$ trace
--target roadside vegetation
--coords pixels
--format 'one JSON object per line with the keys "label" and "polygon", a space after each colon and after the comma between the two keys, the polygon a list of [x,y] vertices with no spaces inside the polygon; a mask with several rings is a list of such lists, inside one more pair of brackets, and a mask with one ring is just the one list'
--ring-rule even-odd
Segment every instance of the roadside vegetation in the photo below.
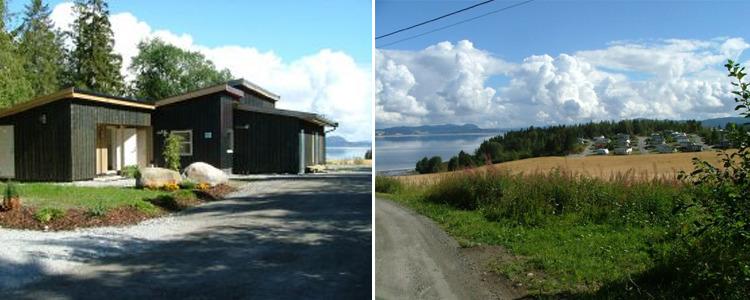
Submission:
{"label": "roadside vegetation", "polygon": [[[720,164],[695,158],[693,172],[682,172],[678,178],[644,180],[624,173],[616,180],[607,181],[557,170],[548,173],[514,174],[489,168],[483,172],[468,170],[440,177],[430,184],[406,183],[396,178],[376,177],[376,190],[380,195],[401,203],[433,219],[464,246],[500,246],[510,251],[511,256],[496,260],[491,266],[494,271],[507,277],[537,297],[664,299],[668,298],[719,299],[744,299],[750,292],[750,152],[750,132],[733,127],[730,137],[739,150],[720,154]],[[743,68],[730,60],[726,66],[736,88],[737,111],[749,118],[750,96]]]}

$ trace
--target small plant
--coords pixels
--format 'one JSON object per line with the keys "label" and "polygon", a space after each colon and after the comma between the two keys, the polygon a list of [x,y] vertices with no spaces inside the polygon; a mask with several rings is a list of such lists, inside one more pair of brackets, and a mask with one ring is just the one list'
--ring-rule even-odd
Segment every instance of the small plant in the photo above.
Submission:
{"label": "small plant", "polygon": [[150,202],[140,201],[130,205],[132,207],[144,213],[152,215],[157,213],[159,208]]}
{"label": "small plant", "polygon": [[192,190],[196,188],[197,184],[194,182],[190,180],[184,180],[184,181],[180,183],[180,188],[184,190]]}
{"label": "small plant", "polygon": [[163,190],[171,192],[176,191],[180,189],[180,186],[175,182],[171,182],[166,184],[162,187]]}
{"label": "small plant", "polygon": [[2,209],[5,210],[15,210],[19,209],[21,205],[20,202],[20,198],[17,187],[17,184],[9,180],[6,184],[5,190],[3,194],[3,198]]}
{"label": "small plant", "polygon": [[61,210],[56,208],[42,208],[34,213],[34,218],[41,223],[47,223],[53,220],[64,217],[65,213]]}
{"label": "small plant", "polygon": [[180,167],[180,149],[183,138],[171,132],[165,140],[164,145],[164,149],[162,154],[167,168],[172,170],[179,171]]}
{"label": "small plant", "polygon": [[101,217],[105,216],[108,210],[106,206],[103,203],[103,201],[100,201],[97,205],[91,208],[87,211],[87,215],[91,217]]}
{"label": "small plant", "polygon": [[123,176],[129,178],[133,178],[137,179],[140,178],[140,171],[138,166],[136,165],[130,165],[122,168],[121,172],[120,170],[121,176]]}

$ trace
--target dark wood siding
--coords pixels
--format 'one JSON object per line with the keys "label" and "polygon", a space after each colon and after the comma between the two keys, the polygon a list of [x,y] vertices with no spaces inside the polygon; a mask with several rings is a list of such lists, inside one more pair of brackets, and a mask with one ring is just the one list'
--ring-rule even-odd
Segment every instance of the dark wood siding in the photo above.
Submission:
{"label": "dark wood siding", "polygon": [[[231,100],[222,94],[214,94],[159,107],[153,115],[154,135],[153,143],[155,160],[159,166],[164,166],[162,154],[165,136],[159,133],[163,130],[167,132],[174,130],[192,130],[193,140],[193,156],[182,156],[180,164],[183,168],[194,162],[205,162],[221,169],[231,169],[232,156],[226,153],[226,149],[224,145],[228,145],[229,132],[225,131],[231,128],[231,123],[226,123],[227,119],[231,122],[231,109],[226,109],[227,101],[231,104]],[[205,138],[207,132],[211,132],[211,138]]]}
{"label": "dark wood siding", "polygon": [[[70,143],[70,100],[60,100],[55,102],[0,119],[0,123],[14,126],[15,152],[15,161],[16,179],[23,181],[72,181],[70,156],[71,152]],[[45,120],[44,125],[41,120],[43,115]]]}
{"label": "dark wood siding", "polygon": [[271,108],[275,108],[275,103],[272,101],[263,98],[263,97],[248,91],[246,91],[244,97],[240,99],[240,103],[258,107]]}
{"label": "dark wood siding", "polygon": [[96,173],[96,143],[97,125],[101,124],[146,127],[151,126],[151,110],[139,109],[80,100],[75,100],[71,103],[70,110],[71,146],[72,180],[82,180],[95,178]]}
{"label": "dark wood siding", "polygon": [[[305,165],[308,166],[316,164],[324,164],[325,162],[324,138],[325,134],[324,127],[308,122],[300,121],[305,133]],[[313,162],[313,155],[315,156],[315,160]],[[312,147],[316,148],[314,152]],[[313,139],[316,142],[313,144]]]}
{"label": "dark wood siding", "polygon": [[240,174],[277,173],[297,173],[299,169],[299,142],[300,122],[297,118],[234,109],[234,115],[235,133],[234,172]]}

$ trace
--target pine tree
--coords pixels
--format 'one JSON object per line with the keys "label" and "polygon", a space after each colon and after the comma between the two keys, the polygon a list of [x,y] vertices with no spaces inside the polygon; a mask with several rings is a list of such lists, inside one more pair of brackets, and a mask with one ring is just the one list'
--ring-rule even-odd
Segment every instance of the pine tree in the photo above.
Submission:
{"label": "pine tree", "polygon": [[23,57],[19,55],[17,47],[14,43],[12,36],[7,32],[5,26],[7,18],[6,1],[0,0],[0,109],[11,106],[30,99],[33,95],[33,91],[31,85],[25,76],[23,65]]}
{"label": "pine tree", "polygon": [[105,0],[77,0],[74,9],[77,17],[70,32],[75,48],[70,54],[69,61],[71,65],[71,82],[77,87],[89,89],[99,92],[118,95],[124,93],[124,82],[120,70],[122,63],[122,57],[113,51],[114,41],[111,25],[108,18],[109,14],[108,6]]}
{"label": "pine tree", "polygon": [[31,0],[31,3],[25,7],[24,19],[22,24],[18,30],[20,38],[19,45],[19,53],[24,56],[25,60],[24,67],[29,82],[34,90],[36,96],[44,95],[52,93],[61,88],[60,80],[61,72],[61,67],[63,63],[63,48],[60,33],[55,30],[51,19],[49,7],[40,0]]}

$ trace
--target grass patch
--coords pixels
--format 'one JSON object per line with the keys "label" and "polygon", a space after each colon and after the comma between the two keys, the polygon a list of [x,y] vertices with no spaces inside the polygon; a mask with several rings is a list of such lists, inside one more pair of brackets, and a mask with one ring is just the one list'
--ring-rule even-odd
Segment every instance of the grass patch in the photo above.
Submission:
{"label": "grass patch", "polygon": [[[403,184],[392,193],[377,195],[405,205],[434,220],[464,247],[483,245],[499,245],[510,251],[517,259],[497,262],[491,266],[493,270],[524,286],[534,296],[592,297],[632,297],[635,289],[628,289],[631,279],[658,267],[667,252],[675,246],[671,232],[677,222],[673,210],[681,201],[688,189],[673,182],[609,182],[595,179],[567,176],[559,173],[541,174],[526,176],[495,172],[480,172],[446,177],[430,185],[415,185]],[[376,191],[390,190],[377,187],[377,182],[397,185],[388,180],[376,179]]]}
{"label": "grass patch", "polygon": [[[40,208],[45,207],[54,208],[64,210],[78,208],[86,210],[93,209],[101,209],[106,210],[122,206],[131,206],[140,205],[147,199],[155,198],[169,193],[164,191],[129,188],[111,187],[82,187],[68,186],[45,183],[26,183],[22,184],[18,184],[18,189],[21,199],[23,205]],[[4,189],[5,184],[0,183],[0,190]]]}

